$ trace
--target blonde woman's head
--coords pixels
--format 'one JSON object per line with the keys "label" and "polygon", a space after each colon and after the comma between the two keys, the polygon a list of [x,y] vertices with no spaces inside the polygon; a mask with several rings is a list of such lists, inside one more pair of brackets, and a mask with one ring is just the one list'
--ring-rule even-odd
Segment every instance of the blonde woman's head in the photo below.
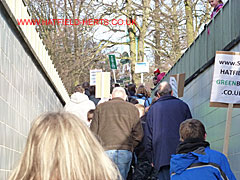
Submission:
{"label": "blonde woman's head", "polygon": [[89,129],[82,121],[72,114],[64,112],[60,112],[56,113],[50,113],[42,115],[34,121],[29,134],[26,146],[19,164],[17,168],[13,172],[9,180],[101,180],[99,179],[109,180],[118,179],[119,175],[119,172],[108,157],[105,154],[103,149]]}

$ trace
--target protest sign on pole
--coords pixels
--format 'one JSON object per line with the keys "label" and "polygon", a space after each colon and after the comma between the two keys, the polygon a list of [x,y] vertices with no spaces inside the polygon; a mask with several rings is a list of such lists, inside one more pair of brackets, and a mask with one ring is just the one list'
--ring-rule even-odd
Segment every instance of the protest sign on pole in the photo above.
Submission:
{"label": "protest sign on pole", "polygon": [[141,73],[141,83],[143,83],[143,73],[145,72],[149,73],[149,63],[147,62],[138,62],[136,63],[135,64],[135,73]]}
{"label": "protest sign on pole", "polygon": [[109,55],[110,68],[111,68],[113,73],[114,79],[114,83],[116,83],[116,78],[115,71],[117,68],[116,59],[115,55]]}
{"label": "protest sign on pole", "polygon": [[115,55],[109,55],[110,68],[113,69],[117,69],[116,60],[116,59]]}
{"label": "protest sign on pole", "polygon": [[96,85],[96,73],[98,72],[102,72],[102,69],[93,69],[95,70],[90,70],[90,86],[92,86]]}
{"label": "protest sign on pole", "polygon": [[213,78],[210,102],[225,103],[240,104],[240,89],[239,91],[240,83],[240,53],[235,52],[231,52],[217,51],[216,53]]}
{"label": "protest sign on pole", "polygon": [[138,62],[136,63],[135,64],[135,73],[142,73],[147,72],[148,74],[149,70],[149,63],[147,62]]}
{"label": "protest sign on pole", "polygon": [[171,76],[170,77],[169,84],[170,84],[172,88],[173,94],[174,97],[178,97],[178,87],[177,82],[175,77]]}
{"label": "protest sign on pole", "polygon": [[212,85],[210,101],[210,107],[228,107],[224,139],[223,152],[227,157],[228,151],[229,141],[229,137],[231,128],[232,114],[233,107],[240,107],[240,88],[239,90],[240,84],[240,53],[238,52],[233,52],[217,51],[216,54],[215,58],[214,71]]}
{"label": "protest sign on pole", "polygon": [[172,87],[173,91],[175,97],[183,97],[184,91],[185,77],[185,73],[181,73],[183,74],[178,74],[172,75],[170,76],[170,80],[169,82]]}
{"label": "protest sign on pole", "polygon": [[107,98],[109,99],[110,95],[110,72],[97,72],[96,77],[96,95],[95,93],[96,98],[102,98],[100,99]]}

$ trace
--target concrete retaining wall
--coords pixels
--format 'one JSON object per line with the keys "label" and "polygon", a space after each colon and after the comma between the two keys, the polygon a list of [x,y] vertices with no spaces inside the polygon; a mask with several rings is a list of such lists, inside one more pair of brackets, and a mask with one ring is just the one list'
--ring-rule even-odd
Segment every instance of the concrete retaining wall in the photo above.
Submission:
{"label": "concrete retaining wall", "polygon": [[63,105],[69,98],[67,92],[64,87],[61,80],[58,75],[38,35],[33,26],[24,27],[25,30],[17,26],[15,20],[17,16],[24,18],[21,14],[27,14],[26,8],[20,0],[16,1],[3,1],[0,2],[0,179],[5,180],[9,176],[11,168],[14,168],[18,160],[25,145],[27,136],[32,122],[39,114],[49,111],[57,111],[62,109]]}

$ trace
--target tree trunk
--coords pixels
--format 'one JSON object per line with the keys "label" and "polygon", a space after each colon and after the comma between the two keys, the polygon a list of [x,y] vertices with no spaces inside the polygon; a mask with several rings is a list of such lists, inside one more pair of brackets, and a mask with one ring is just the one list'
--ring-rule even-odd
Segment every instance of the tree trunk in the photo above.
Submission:
{"label": "tree trunk", "polygon": [[158,51],[160,50],[160,21],[159,23],[160,19],[159,6],[159,0],[155,0],[155,7],[154,18],[157,20],[154,22],[155,30],[154,36],[155,46],[154,54],[155,60],[155,67],[159,67],[160,65],[160,56]]}
{"label": "tree trunk", "polygon": [[188,46],[190,46],[194,39],[194,34],[193,19],[193,13],[191,5],[191,1],[189,0],[184,0],[185,7],[186,21],[186,28],[187,42]]}
{"label": "tree trunk", "polygon": [[142,23],[139,34],[138,47],[138,61],[143,62],[144,60],[144,50],[145,48],[144,43],[146,34],[148,27],[148,21],[150,13],[150,0],[142,0],[143,6],[143,12],[142,17],[143,15],[142,22]]}

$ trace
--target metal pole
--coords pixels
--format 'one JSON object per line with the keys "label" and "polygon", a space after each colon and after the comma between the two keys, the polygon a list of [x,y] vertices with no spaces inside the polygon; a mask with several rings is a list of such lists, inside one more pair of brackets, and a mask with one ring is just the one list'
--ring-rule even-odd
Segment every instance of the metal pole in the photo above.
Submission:
{"label": "metal pole", "polygon": [[141,84],[143,84],[143,73],[141,73]]}

